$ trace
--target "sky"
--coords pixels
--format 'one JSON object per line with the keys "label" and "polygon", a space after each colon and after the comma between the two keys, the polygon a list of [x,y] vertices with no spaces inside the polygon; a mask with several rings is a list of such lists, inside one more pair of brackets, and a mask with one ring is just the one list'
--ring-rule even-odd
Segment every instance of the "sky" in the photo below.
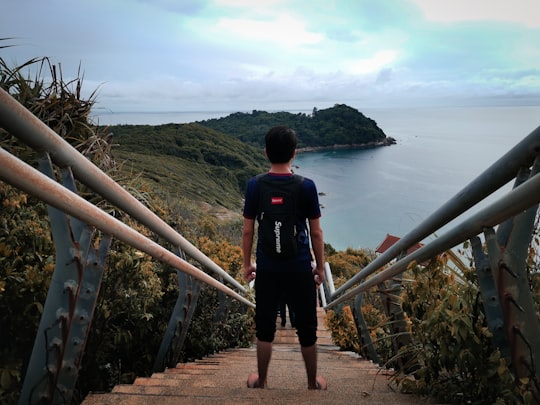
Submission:
{"label": "sky", "polygon": [[540,105],[540,0],[174,0],[0,0],[0,39],[0,45],[14,45],[0,50],[0,57],[11,66],[17,66],[34,57],[48,57],[53,64],[60,65],[65,81],[83,74],[83,94],[96,93],[96,109],[113,112],[202,111],[297,111],[327,108],[337,104],[346,104],[358,109],[401,106]]}

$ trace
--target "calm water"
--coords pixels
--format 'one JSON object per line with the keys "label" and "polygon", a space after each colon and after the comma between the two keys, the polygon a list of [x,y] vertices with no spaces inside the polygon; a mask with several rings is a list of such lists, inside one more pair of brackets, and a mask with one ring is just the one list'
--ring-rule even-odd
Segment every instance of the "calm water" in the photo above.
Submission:
{"label": "calm water", "polygon": [[[297,172],[314,179],[322,195],[319,200],[323,206],[322,223],[326,240],[339,250],[349,247],[376,248],[388,233],[402,237],[458,192],[540,124],[540,106],[534,107],[490,107],[399,109],[359,109],[367,116],[375,120],[387,135],[395,138],[398,143],[392,146],[368,150],[328,151],[299,154],[295,160]],[[102,114],[98,116],[100,124],[146,124],[183,123],[227,116],[230,112],[173,112],[167,113],[138,113]],[[511,188],[509,184],[504,190],[495,194],[483,206]]]}
{"label": "calm water", "polygon": [[[458,192],[540,124],[540,107],[519,107],[469,108],[389,110],[361,110],[364,114],[374,119],[387,135],[396,138],[397,145],[368,150],[328,151],[301,154],[295,159],[296,171],[315,180],[320,193],[325,193],[319,198],[323,208],[322,226],[325,232],[325,240],[338,249],[365,247],[375,249],[388,233],[402,237]],[[493,195],[483,206],[510,189],[511,185],[507,185],[504,190]],[[470,213],[451,224],[447,229],[467,217]]]}

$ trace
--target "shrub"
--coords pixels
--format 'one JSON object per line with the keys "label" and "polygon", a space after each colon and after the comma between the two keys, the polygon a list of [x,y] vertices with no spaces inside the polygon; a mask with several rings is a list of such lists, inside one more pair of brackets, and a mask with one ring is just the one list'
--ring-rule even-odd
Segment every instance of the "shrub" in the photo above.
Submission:
{"label": "shrub", "polygon": [[328,310],[326,314],[326,322],[327,326],[331,331],[331,337],[334,344],[340,347],[340,349],[345,350],[352,351],[356,353],[361,353],[360,342],[352,313],[350,307],[345,305],[341,311]]}
{"label": "shrub", "polygon": [[23,374],[30,357],[36,331],[39,324],[51,276],[54,270],[54,251],[48,222],[46,216],[46,206],[22,192],[0,182],[0,205],[2,213],[0,217],[0,330],[0,403],[8,403],[15,402],[22,387]]}
{"label": "shrub", "polygon": [[429,395],[446,403],[514,403],[520,398],[524,400],[520,391],[523,387],[516,387],[513,375],[508,367],[508,362],[492,344],[491,337],[481,303],[478,287],[474,282],[475,278],[474,270],[469,270],[465,275],[468,282],[458,284],[452,274],[447,274],[443,271],[444,263],[440,260],[433,260],[426,269],[416,265],[412,270],[413,282],[406,284],[403,294],[403,308],[410,318],[414,344],[409,350],[413,351],[420,367],[415,374],[416,380],[405,379],[401,381],[405,390]]}

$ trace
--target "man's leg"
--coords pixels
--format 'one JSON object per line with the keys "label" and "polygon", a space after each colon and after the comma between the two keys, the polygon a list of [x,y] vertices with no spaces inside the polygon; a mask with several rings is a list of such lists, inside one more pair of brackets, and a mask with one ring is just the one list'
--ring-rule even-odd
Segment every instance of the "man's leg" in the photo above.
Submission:
{"label": "man's leg", "polygon": [[317,389],[316,383],[317,369],[317,345],[315,344],[308,347],[301,347],[301,351],[305,365],[307,375],[308,383],[308,389]]}
{"label": "man's leg", "polygon": [[326,389],[326,381],[321,377],[317,377],[317,331],[316,296],[316,287],[311,273],[300,273],[294,275],[294,284],[292,284],[293,290],[288,293],[292,300],[291,306],[295,316],[295,321],[303,358],[306,370],[309,389]]}
{"label": "man's leg", "polygon": [[266,388],[268,369],[272,354],[272,343],[259,340],[257,340],[257,351],[258,373],[258,388]]}
{"label": "man's leg", "polygon": [[267,383],[268,368],[272,354],[272,342],[274,338],[276,327],[277,310],[281,293],[278,285],[276,284],[278,280],[275,275],[262,273],[257,275],[255,281],[256,299],[255,322],[256,326],[257,348],[257,361],[258,375],[253,373],[248,378],[248,387],[266,388]]}
{"label": "man's leg", "polygon": [[317,375],[317,345],[315,344],[308,347],[301,347],[301,351],[305,365],[308,381],[308,389],[327,390],[327,384],[326,380],[322,377]]}

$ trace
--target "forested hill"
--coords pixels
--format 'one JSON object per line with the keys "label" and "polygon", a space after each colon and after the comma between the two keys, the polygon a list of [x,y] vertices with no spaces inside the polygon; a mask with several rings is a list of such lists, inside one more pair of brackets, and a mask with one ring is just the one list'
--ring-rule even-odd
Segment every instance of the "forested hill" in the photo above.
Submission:
{"label": "forested hill", "polygon": [[267,162],[263,152],[264,135],[273,125],[288,125],[299,133],[299,147],[310,148],[332,147],[336,145],[347,147],[390,145],[394,140],[387,137],[375,122],[353,108],[343,105],[337,105],[332,108],[321,110],[314,110],[312,115],[283,112],[271,113],[255,111],[251,114],[235,113],[223,118],[188,124],[140,125],[113,125],[108,128],[113,135],[113,152],[118,159],[125,162],[126,175],[140,173],[160,192],[175,198],[183,197],[195,201],[203,201],[211,205],[237,209],[241,206],[245,185],[250,177],[267,169]]}
{"label": "forested hill", "polygon": [[203,201],[211,205],[237,209],[241,206],[245,184],[250,177],[267,169],[267,164],[263,151],[229,136],[196,124],[166,124],[157,126],[143,125],[118,125],[109,127],[114,143],[113,153],[118,160],[125,162],[123,166],[128,175],[141,173],[159,192],[176,199],[181,197],[195,201]]}
{"label": "forested hill", "polygon": [[329,147],[337,145],[349,146],[386,144],[386,145],[396,142],[391,138],[387,138],[385,134],[378,126],[376,122],[355,109],[343,104],[337,104],[331,108],[318,110],[314,108],[311,115],[301,113],[295,114],[287,112],[277,112],[271,113],[255,110],[251,113],[244,113],[238,112],[222,118],[200,121],[199,124],[237,138],[242,141],[257,146],[264,146],[264,136],[268,129],[276,125],[286,125],[292,128],[297,132],[299,139],[299,148],[310,148]]}

